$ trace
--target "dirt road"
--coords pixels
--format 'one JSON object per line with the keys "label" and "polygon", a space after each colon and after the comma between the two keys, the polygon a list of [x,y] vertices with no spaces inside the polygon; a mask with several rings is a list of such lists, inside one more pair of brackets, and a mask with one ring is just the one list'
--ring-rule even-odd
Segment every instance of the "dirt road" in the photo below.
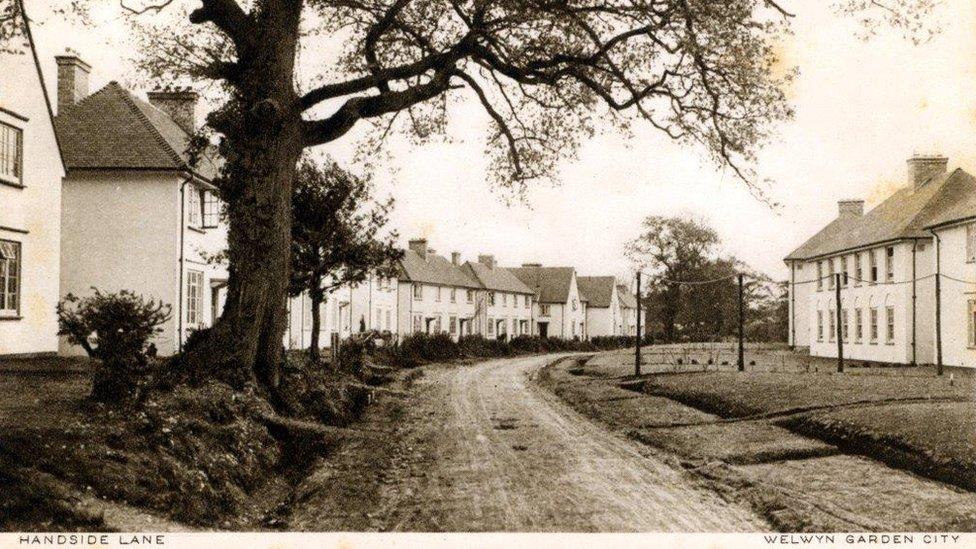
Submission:
{"label": "dirt road", "polygon": [[[726,503],[711,492],[697,486],[680,471],[652,451],[592,423],[529,380],[552,358],[535,357],[493,361],[472,366],[430,367],[416,385],[416,395],[408,404],[401,443],[404,456],[393,467],[380,510],[370,514],[377,529],[406,531],[767,531],[770,526],[742,505]],[[314,515],[325,516],[328,510],[310,508],[316,497],[305,499],[302,509],[296,509],[301,527],[315,529]]]}

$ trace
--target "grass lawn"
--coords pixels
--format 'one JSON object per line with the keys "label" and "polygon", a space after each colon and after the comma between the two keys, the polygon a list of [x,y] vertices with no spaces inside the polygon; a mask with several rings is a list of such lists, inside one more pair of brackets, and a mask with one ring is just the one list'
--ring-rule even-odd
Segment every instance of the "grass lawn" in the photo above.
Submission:
{"label": "grass lawn", "polygon": [[916,368],[917,376],[891,375],[870,375],[863,373],[828,374],[824,373],[722,372],[694,373],[651,376],[644,387],[648,394],[664,396],[717,415],[730,418],[770,413],[777,413],[826,406],[834,406],[862,402],[916,398],[921,399],[973,399],[976,394],[975,377],[958,377],[952,387],[947,376],[937,377],[925,369]]}
{"label": "grass lawn", "polygon": [[976,491],[976,406],[971,402],[957,403],[920,403],[837,410],[787,419],[783,423],[792,429],[835,442],[851,452],[866,454],[896,466]]}

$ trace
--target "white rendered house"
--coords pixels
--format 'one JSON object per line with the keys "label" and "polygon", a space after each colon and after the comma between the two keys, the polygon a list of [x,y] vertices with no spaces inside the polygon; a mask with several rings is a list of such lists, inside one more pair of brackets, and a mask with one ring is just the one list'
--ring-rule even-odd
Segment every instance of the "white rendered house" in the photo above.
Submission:
{"label": "white rendered house", "polygon": [[941,213],[930,221],[926,228],[937,236],[935,243],[938,252],[935,256],[935,268],[940,274],[941,310],[941,323],[931,326],[937,346],[941,346],[943,365],[976,368],[976,181],[971,180],[960,192],[956,193]]}
{"label": "white rendered house", "polygon": [[479,282],[482,288],[479,294],[479,301],[483,306],[479,307],[477,316],[474,322],[474,332],[489,338],[509,339],[521,335],[533,335],[533,291],[529,288],[509,269],[498,266],[493,255],[480,255],[477,262],[465,262],[464,268],[468,275]]}
{"label": "white rendered house", "polygon": [[446,333],[455,339],[463,335],[478,333],[477,320],[479,313],[486,305],[486,296],[482,295],[481,283],[468,274],[462,267],[459,254],[453,253],[450,261],[430,250],[426,239],[409,240],[409,246],[400,262],[400,274],[398,278],[397,293],[398,333],[403,336],[415,333]]}
{"label": "white rendered house", "polygon": [[[212,324],[223,310],[228,273],[225,265],[212,259],[226,249],[227,229],[222,216],[223,206],[210,182],[217,169],[208,161],[191,168],[185,146],[195,127],[196,93],[185,89],[151,92],[146,102],[113,81],[93,94],[88,94],[88,66],[75,55],[58,56],[58,113],[56,125],[68,172],[62,188],[61,294],[90,295],[92,286],[106,293],[125,289],[172,305],[172,317],[153,342],[162,356],[178,352],[189,333]],[[65,354],[79,354],[81,350],[62,341],[60,351]]]}
{"label": "white rendered house", "polygon": [[586,334],[588,338],[604,336],[613,336],[624,335],[624,321],[618,291],[617,282],[614,276],[597,276],[587,277],[579,276],[577,280],[580,293],[586,302]]}
{"label": "white rendered house", "polygon": [[529,263],[511,270],[525,285],[534,291],[535,297],[533,308],[534,334],[543,337],[556,337],[568,339],[583,339],[587,338],[586,325],[586,303],[580,295],[575,269],[571,267],[544,267],[539,264]]}
{"label": "white rendered house", "polygon": [[53,124],[53,115],[28,23],[22,18],[17,21],[24,33],[13,45],[24,50],[19,53],[0,53],[0,81],[17,83],[14,87],[0,84],[0,356],[54,354],[58,348],[56,306],[58,301],[61,186],[64,168]]}
{"label": "white rendered house", "polygon": [[[840,327],[845,357],[855,360],[900,364],[929,364],[935,362],[935,252],[933,234],[925,227],[974,182],[972,176],[960,169],[947,172],[947,158],[938,156],[916,156],[908,160],[908,183],[866,214],[863,210],[863,201],[841,201],[837,218],[789,255],[785,260],[791,271],[789,286],[790,321],[789,334],[791,346],[809,349],[812,356],[836,357],[838,351],[837,332]],[[837,274],[840,278],[840,307],[836,298]]]}

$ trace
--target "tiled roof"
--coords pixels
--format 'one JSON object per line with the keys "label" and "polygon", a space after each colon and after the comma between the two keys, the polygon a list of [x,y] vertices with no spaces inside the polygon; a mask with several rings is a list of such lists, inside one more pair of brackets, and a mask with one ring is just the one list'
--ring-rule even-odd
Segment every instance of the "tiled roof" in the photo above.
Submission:
{"label": "tiled roof", "polygon": [[587,277],[581,276],[577,278],[578,288],[582,298],[588,301],[588,306],[598,308],[607,308],[611,306],[616,280],[613,276],[601,276]]}
{"label": "tiled roof", "polygon": [[574,271],[573,267],[519,267],[510,269],[526,286],[533,290],[539,302],[544,303],[564,303],[568,301]]}
{"label": "tiled roof", "polygon": [[954,187],[943,194],[940,201],[934,205],[933,212],[923,220],[926,228],[944,225],[955,222],[976,218],[976,179],[963,171],[966,176],[958,178]]}
{"label": "tiled roof", "polygon": [[401,271],[400,280],[408,282],[420,282],[432,284],[480,289],[481,285],[477,280],[465,272],[461,267],[454,264],[442,256],[427,252],[426,258],[420,256],[417,252],[408,249],[404,251],[404,255],[400,262]]}
{"label": "tiled roof", "polygon": [[[187,170],[189,161],[186,152],[189,136],[167,113],[136,97],[113,81],[101,89],[66,109],[56,117],[56,127],[68,169],[130,169]],[[194,172],[207,179],[212,179],[216,172],[215,164],[204,159]]]}
{"label": "tiled roof", "polygon": [[637,303],[636,296],[630,292],[626,285],[622,284],[618,284],[617,291],[618,298],[622,307],[632,309],[637,309]]}
{"label": "tiled roof", "polygon": [[924,229],[934,220],[941,219],[950,205],[957,202],[952,198],[973,183],[973,177],[961,169],[957,169],[950,173],[938,175],[917,189],[913,186],[902,188],[872,210],[863,215],[841,215],[787,256],[787,260],[803,260],[894,240],[932,236]]}
{"label": "tiled roof", "polygon": [[480,282],[483,287],[490,290],[526,294],[535,294],[533,290],[527,286],[514,274],[509,269],[497,266],[491,267],[482,263],[469,261],[464,264],[463,268],[467,274]]}

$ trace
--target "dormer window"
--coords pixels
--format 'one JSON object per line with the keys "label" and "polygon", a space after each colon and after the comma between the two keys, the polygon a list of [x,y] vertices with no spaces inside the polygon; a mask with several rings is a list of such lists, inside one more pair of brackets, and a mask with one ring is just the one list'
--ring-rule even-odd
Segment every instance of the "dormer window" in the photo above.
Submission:
{"label": "dormer window", "polygon": [[0,183],[5,183],[17,186],[23,186],[22,178],[23,160],[22,148],[23,144],[23,140],[22,129],[0,122]]}

